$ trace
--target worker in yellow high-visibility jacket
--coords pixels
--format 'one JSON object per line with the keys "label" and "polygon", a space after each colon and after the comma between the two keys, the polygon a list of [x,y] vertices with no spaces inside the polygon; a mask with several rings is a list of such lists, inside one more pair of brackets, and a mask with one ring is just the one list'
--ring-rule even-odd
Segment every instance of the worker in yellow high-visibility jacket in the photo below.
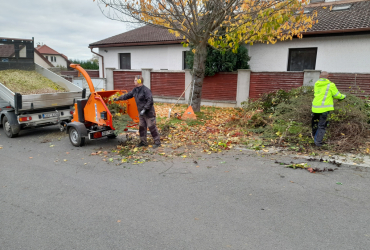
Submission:
{"label": "worker in yellow high-visibility jacket", "polygon": [[342,100],[346,98],[346,96],[340,93],[334,83],[327,79],[328,77],[328,73],[324,71],[320,74],[320,79],[315,83],[314,90],[314,99],[312,103],[312,134],[314,138],[315,145],[322,146],[326,128],[328,124],[327,119],[330,111],[334,110],[334,104],[333,99],[337,99]]}

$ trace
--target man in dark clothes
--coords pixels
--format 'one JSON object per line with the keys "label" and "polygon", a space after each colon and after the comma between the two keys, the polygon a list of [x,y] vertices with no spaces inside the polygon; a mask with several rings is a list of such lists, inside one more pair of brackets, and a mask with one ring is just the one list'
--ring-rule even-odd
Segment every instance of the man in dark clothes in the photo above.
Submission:
{"label": "man in dark clothes", "polygon": [[138,110],[140,114],[139,119],[140,119],[139,124],[140,143],[136,146],[138,147],[147,146],[147,129],[149,126],[149,130],[154,140],[153,149],[161,146],[160,138],[158,130],[156,126],[156,115],[155,110],[153,104],[153,99],[152,94],[150,89],[143,85],[143,77],[139,75],[135,77],[134,83],[136,87],[130,92],[124,95],[114,99],[115,101],[122,100],[126,100],[130,99],[134,97],[137,105]]}

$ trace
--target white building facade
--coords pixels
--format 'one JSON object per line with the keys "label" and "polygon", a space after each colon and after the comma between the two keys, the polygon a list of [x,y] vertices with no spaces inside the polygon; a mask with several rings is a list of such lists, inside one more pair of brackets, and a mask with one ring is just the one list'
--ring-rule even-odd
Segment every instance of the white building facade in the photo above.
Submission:
{"label": "white building facade", "polygon": [[319,37],[305,37],[302,39],[295,38],[295,39],[282,42],[278,42],[275,44],[264,44],[258,43],[248,46],[248,53],[251,58],[250,65],[252,71],[289,71],[289,58],[291,55],[289,51],[303,49],[316,49],[317,53],[316,55],[315,66],[313,69],[331,72],[354,73],[370,73],[370,34],[358,35],[348,35]]}
{"label": "white building facade", "polygon": [[44,57],[55,67],[62,67],[67,68],[67,63],[66,59],[59,55],[53,54],[44,54]]}
{"label": "white building facade", "polygon": [[[109,47],[99,48],[99,54],[103,56],[104,60],[104,68],[131,69],[151,68],[154,70],[181,70],[185,68],[184,61],[185,52],[189,50],[188,48],[184,47],[180,44],[166,44],[162,45],[133,46],[121,47]],[[121,61],[123,56],[127,56],[125,60],[129,61],[130,67],[124,67],[128,65]],[[102,58],[100,57],[99,65],[102,65]],[[102,67],[100,67],[100,76],[102,76]]]}

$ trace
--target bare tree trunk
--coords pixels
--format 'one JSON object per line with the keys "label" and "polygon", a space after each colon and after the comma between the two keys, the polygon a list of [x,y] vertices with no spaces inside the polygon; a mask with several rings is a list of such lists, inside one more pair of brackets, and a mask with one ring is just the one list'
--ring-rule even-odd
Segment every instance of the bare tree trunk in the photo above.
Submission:
{"label": "bare tree trunk", "polygon": [[205,63],[207,55],[207,41],[203,42],[202,42],[195,48],[196,50],[194,56],[192,83],[194,82],[194,86],[193,84],[191,90],[192,96],[191,100],[189,101],[189,105],[191,105],[194,111],[195,112],[199,112],[201,103],[202,89],[203,81],[205,73]]}

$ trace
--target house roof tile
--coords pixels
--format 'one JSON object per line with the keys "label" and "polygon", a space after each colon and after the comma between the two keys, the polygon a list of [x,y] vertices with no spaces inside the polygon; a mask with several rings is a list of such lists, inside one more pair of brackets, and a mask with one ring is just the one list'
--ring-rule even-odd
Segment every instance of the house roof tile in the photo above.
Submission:
{"label": "house roof tile", "polygon": [[60,55],[60,53],[54,50],[48,46],[46,45],[40,45],[42,46],[37,46],[35,49],[39,51],[42,54]]}
{"label": "house roof tile", "polygon": [[174,43],[180,43],[185,40],[181,37],[177,37],[173,34],[172,34],[166,29],[150,25],[144,26],[124,33],[101,40],[102,41],[95,42],[89,45],[91,47],[100,47],[100,45],[115,45],[126,46],[135,45],[139,43],[142,44],[148,44],[155,43],[159,44]]}
{"label": "house roof tile", "polygon": [[[310,4],[304,9],[309,10],[316,10],[318,23],[304,33],[308,35],[318,33],[326,34],[327,33],[333,33],[352,32],[364,30],[370,30],[370,0],[346,0],[342,1]],[[89,44],[89,47],[100,47],[123,46],[158,44],[180,43],[185,40],[170,33],[169,33],[167,29],[149,25],[136,29]],[[337,6],[348,5],[348,4],[352,5],[350,9],[337,11],[330,9],[330,6]]]}
{"label": "house roof tile", "polygon": [[[370,30],[370,1],[356,1],[350,0],[348,1],[343,1],[312,4],[307,6],[306,10],[316,10],[318,23],[315,24],[311,29],[307,30],[306,34],[315,33],[325,33],[348,32],[359,31],[367,29]],[[350,4],[350,8],[346,10],[334,10],[330,7],[345,6]]]}
{"label": "house roof tile", "polygon": [[1,45],[0,46],[0,57],[9,57],[15,53],[14,45],[12,44],[3,44]]}

